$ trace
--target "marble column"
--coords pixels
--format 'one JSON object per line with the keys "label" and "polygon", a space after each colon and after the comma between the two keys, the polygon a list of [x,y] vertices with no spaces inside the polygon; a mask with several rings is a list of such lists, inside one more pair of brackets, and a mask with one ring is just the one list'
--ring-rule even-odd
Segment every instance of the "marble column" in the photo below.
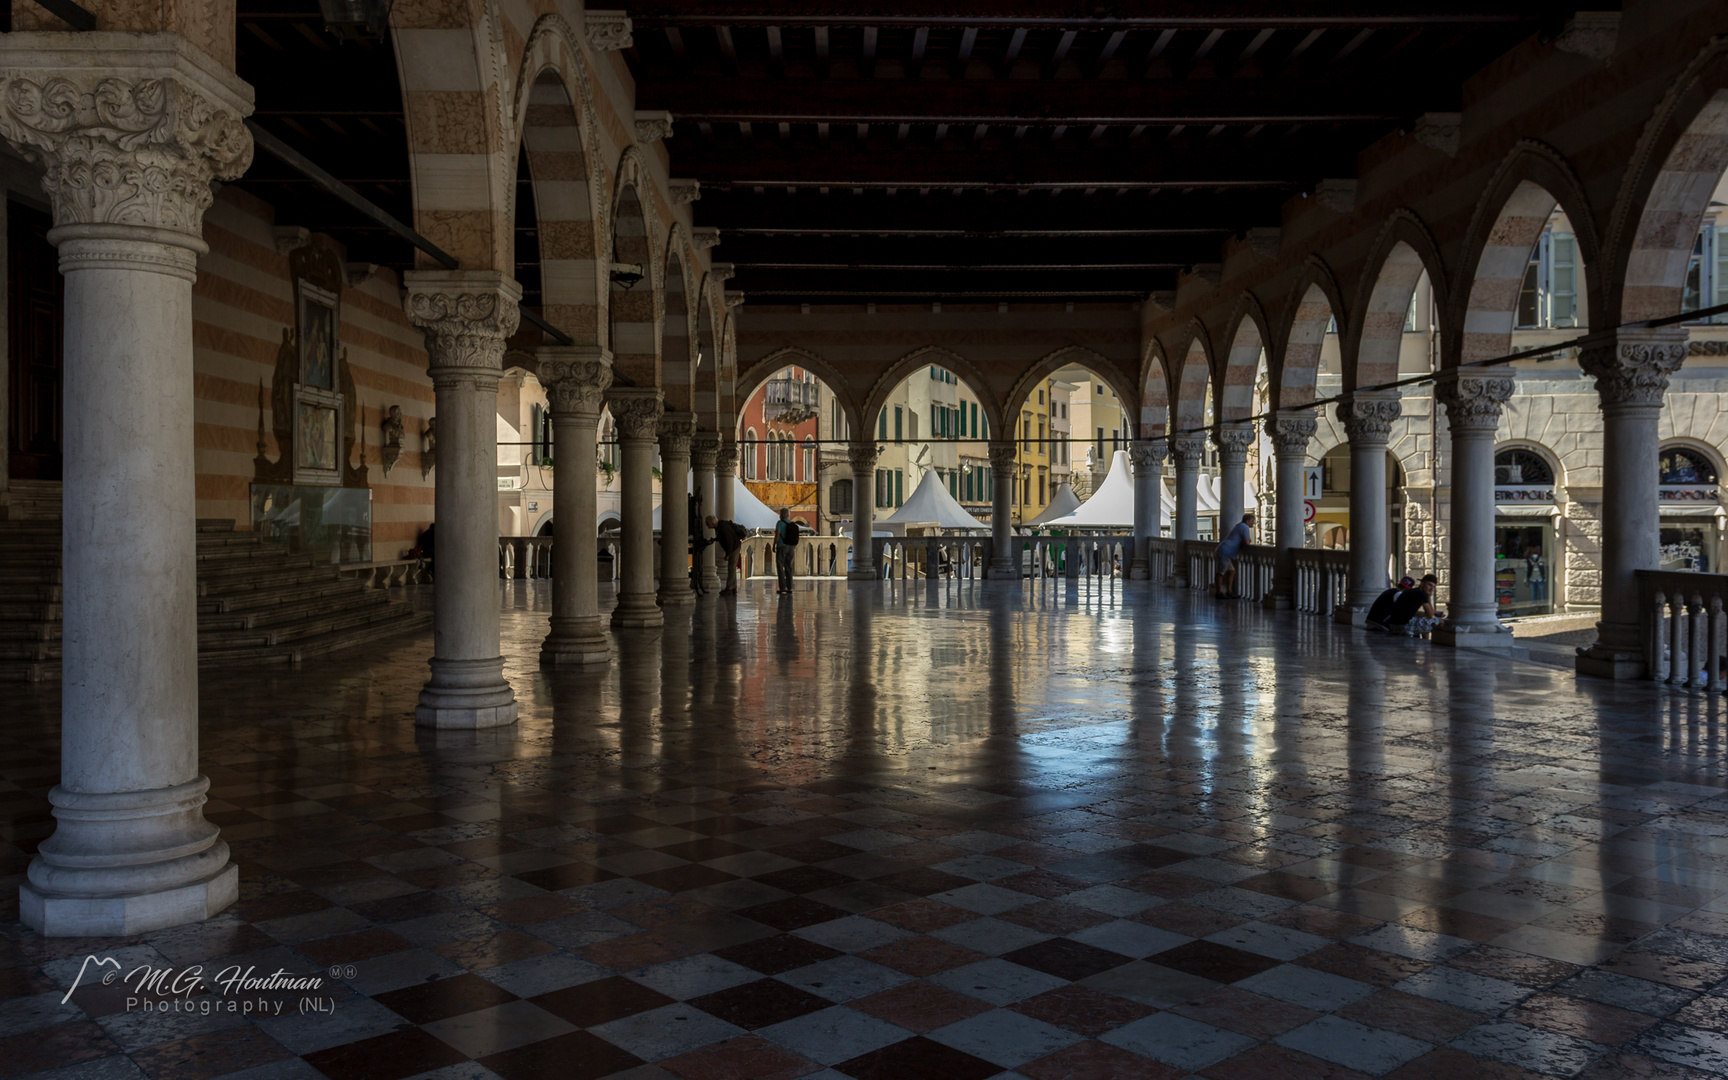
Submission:
{"label": "marble column", "polygon": [[739,452],[735,439],[729,436],[722,436],[715,462],[716,491],[715,496],[715,514],[720,519],[731,520],[735,512],[736,481],[739,458]]}
{"label": "marble column", "polygon": [[986,446],[992,472],[992,558],[986,569],[986,576],[1004,578],[1018,582],[1021,575],[1021,559],[1013,528],[1012,511],[1018,474],[1016,443],[992,441]]}
{"label": "marble column", "polygon": [[538,350],[540,380],[547,393],[554,435],[554,495],[557,520],[553,554],[553,605],[549,632],[541,647],[541,666],[562,667],[608,662],[611,652],[598,606],[597,553],[597,431],[606,389],[611,385],[611,352],[596,346],[548,346]]}
{"label": "marble column", "polygon": [[[698,527],[701,531],[700,539],[713,540],[713,535],[704,522],[708,515],[717,515],[716,488],[716,467],[721,445],[721,438],[717,433],[709,431],[696,432],[691,442],[691,460],[694,490],[699,494],[700,502]],[[717,546],[709,542],[702,549],[696,568],[704,589],[712,592],[721,585],[717,573]]]}
{"label": "marble column", "polygon": [[1659,420],[1669,376],[1681,367],[1686,355],[1688,333],[1682,326],[1649,330],[1620,330],[1613,341],[1583,350],[1580,366],[1595,379],[1603,416],[1603,486],[1600,590],[1602,599],[1597,642],[1580,653],[1575,663],[1579,674],[1616,678],[1637,678],[1646,674],[1636,571],[1659,567],[1659,513],[1658,494]]}
{"label": "marble column", "polygon": [[1450,566],[1447,583],[1446,620],[1434,633],[1431,640],[1442,645],[1501,648],[1511,645],[1512,635],[1501,630],[1495,593],[1495,556],[1494,445],[1502,409],[1514,389],[1513,371],[1503,368],[1475,368],[1443,374],[1435,384],[1436,395],[1446,409],[1450,440]]}
{"label": "marble column", "polygon": [[1213,440],[1219,451],[1220,469],[1220,511],[1217,535],[1220,539],[1242,519],[1245,512],[1244,491],[1247,456],[1257,434],[1254,425],[1247,423],[1223,423],[1213,432]]}
{"label": "marble column", "polygon": [[1162,512],[1161,501],[1163,460],[1167,453],[1167,442],[1163,438],[1131,443],[1128,456],[1133,466],[1135,499],[1134,508],[1134,554],[1128,577],[1137,580],[1145,580],[1151,577],[1148,549],[1149,541],[1160,537],[1162,530]]}
{"label": "marble column", "polygon": [[238,872],[216,827],[202,814],[210,781],[199,771],[192,294],[212,180],[238,177],[249,165],[253,146],[241,119],[251,111],[251,88],[175,34],[19,32],[0,36],[0,135],[44,169],[64,290],[64,482],[68,493],[62,526],[63,624],[61,777],[48,794],[57,830],[40,845],[19,890],[20,920],[44,935],[118,937],[206,919],[236,900]]}
{"label": "marble column", "polygon": [[1305,411],[1289,411],[1276,414],[1266,422],[1267,435],[1273,443],[1276,467],[1275,486],[1276,512],[1275,545],[1279,550],[1273,589],[1263,600],[1264,607],[1289,609],[1296,603],[1294,565],[1289,553],[1305,546],[1306,524],[1305,520],[1304,479],[1308,445],[1318,426],[1316,417]]}
{"label": "marble column", "polygon": [[661,392],[654,387],[611,387],[607,392],[607,401],[618,437],[620,456],[620,557],[622,561],[617,600],[611,619],[612,628],[657,628],[663,625],[663,615],[655,596],[652,511],[653,507],[652,474],[654,452],[662,410]]}
{"label": "marble column", "polygon": [[1347,600],[1333,612],[1336,622],[1363,626],[1368,609],[1387,586],[1388,544],[1388,523],[1386,456],[1391,427],[1401,414],[1401,403],[1395,393],[1357,393],[1338,405],[1335,411],[1349,439],[1351,459],[1350,474],[1350,524],[1349,529],[1350,579]]}
{"label": "marble column", "polygon": [[1198,534],[1198,486],[1199,470],[1206,442],[1201,436],[1183,435],[1168,439],[1171,456],[1175,466],[1177,494],[1176,520],[1174,524],[1174,535],[1179,541],[1194,540]]}
{"label": "marble column", "polygon": [[657,428],[662,472],[661,562],[659,599],[662,607],[694,604],[695,595],[690,582],[689,548],[688,489],[691,484],[691,441],[695,432],[695,413],[667,413],[662,415]]}
{"label": "marble column", "polygon": [[875,469],[878,453],[876,443],[872,440],[867,442],[853,442],[848,445],[849,460],[853,475],[853,547],[852,568],[847,575],[852,580],[876,580],[878,572],[874,561],[873,544]]}
{"label": "marble column", "polygon": [[404,277],[408,318],[424,335],[434,389],[439,439],[435,497],[437,536],[436,585],[434,591],[434,654],[430,662],[431,676],[421,693],[415,721],[422,726],[441,728],[484,728],[512,724],[518,713],[513,691],[502,672],[498,583],[497,393],[505,342],[518,326],[520,286],[501,271],[410,271]]}

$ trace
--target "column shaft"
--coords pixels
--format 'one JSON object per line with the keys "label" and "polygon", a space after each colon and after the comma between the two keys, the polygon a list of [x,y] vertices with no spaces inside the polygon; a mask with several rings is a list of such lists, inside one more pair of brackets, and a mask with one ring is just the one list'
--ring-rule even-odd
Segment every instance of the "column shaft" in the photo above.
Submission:
{"label": "column shaft", "polygon": [[1160,537],[1162,530],[1162,508],[1161,504],[1163,459],[1167,452],[1167,442],[1162,439],[1132,443],[1129,454],[1134,473],[1134,554],[1128,576],[1132,579],[1145,580],[1151,577],[1148,545],[1150,540]]}
{"label": "column shaft", "polygon": [[[697,527],[701,530],[700,536],[694,539],[712,541],[713,535],[704,522],[707,516],[716,514],[716,466],[720,449],[720,436],[712,432],[698,432],[691,442],[691,454],[693,486],[699,498]],[[710,542],[703,545],[696,567],[703,589],[711,591],[719,586],[716,557],[717,545]]]}
{"label": "column shaft", "polygon": [[1338,405],[1337,414],[1349,437],[1351,458],[1350,523],[1349,529],[1350,577],[1348,600],[1335,611],[1335,621],[1361,625],[1370,606],[1386,587],[1388,554],[1388,527],[1386,457],[1391,426],[1400,414],[1401,406],[1396,396],[1359,394]]}
{"label": "column shaft", "polygon": [[849,459],[853,474],[853,548],[852,567],[848,574],[851,580],[875,580],[877,576],[873,553],[874,491],[877,450],[875,442],[852,442],[848,447]]}
{"label": "column shaft", "polygon": [[[663,626],[663,614],[655,598],[652,512],[653,508],[652,469],[658,425],[662,410],[660,391],[653,388],[613,388],[608,391],[607,398],[618,434],[620,452],[621,494],[620,556],[622,563],[616,604],[610,621],[613,628],[653,628]],[[667,485],[662,481],[663,499]]]}
{"label": "column shaft", "polygon": [[1204,448],[1204,440],[1197,436],[1178,436],[1170,439],[1169,443],[1176,470],[1177,504],[1176,510],[1175,535],[1177,540],[1192,540],[1198,537],[1198,485],[1199,468]]}
{"label": "column shaft", "polygon": [[597,549],[597,432],[605,389],[611,382],[610,353],[597,347],[550,347],[540,350],[540,378],[547,391],[554,433],[554,492],[557,517],[553,550],[553,606],[549,631],[540,649],[542,666],[558,667],[608,662],[611,653],[598,608]]}
{"label": "column shaft", "polygon": [[1012,515],[1017,476],[1016,445],[1011,442],[991,442],[987,449],[992,471],[992,556],[985,575],[1007,578],[1019,582],[1021,573],[1020,556],[1014,533]]}
{"label": "column shaft", "polygon": [[1219,451],[1220,469],[1220,511],[1217,535],[1221,538],[1243,518],[1245,511],[1244,493],[1246,464],[1248,452],[1254,441],[1256,433],[1252,424],[1228,423],[1219,426],[1213,434]]}
{"label": "column shaft", "polygon": [[1309,442],[1317,428],[1317,419],[1305,412],[1281,412],[1265,422],[1268,436],[1273,443],[1276,463],[1275,491],[1276,503],[1275,545],[1279,550],[1273,589],[1262,601],[1265,607],[1285,609],[1295,606],[1295,569],[1291,551],[1305,547],[1306,530],[1303,480]]}
{"label": "column shaft", "polygon": [[1432,636],[1437,644],[1478,647],[1507,647],[1512,635],[1501,632],[1494,589],[1495,560],[1493,459],[1496,432],[1504,403],[1514,388],[1510,370],[1477,368],[1449,374],[1436,382],[1436,393],[1446,408],[1450,437],[1450,561],[1445,623]]}
{"label": "column shaft", "polygon": [[661,564],[659,598],[662,607],[693,604],[695,595],[690,581],[688,489],[691,483],[690,446],[695,426],[695,415],[691,413],[665,413],[659,422],[658,431],[662,473]]}
{"label": "column shaft", "polygon": [[6,93],[0,96],[0,135],[45,170],[64,289],[64,482],[68,492],[62,526],[62,745],[60,782],[48,792],[57,830],[40,844],[19,889],[20,920],[44,935],[118,937],[206,919],[236,900],[238,872],[218,831],[202,814],[210,781],[199,772],[192,291],[212,179],[241,175],[251,161],[251,142],[241,119],[251,110],[250,88],[173,33],[16,33],[0,39]]}

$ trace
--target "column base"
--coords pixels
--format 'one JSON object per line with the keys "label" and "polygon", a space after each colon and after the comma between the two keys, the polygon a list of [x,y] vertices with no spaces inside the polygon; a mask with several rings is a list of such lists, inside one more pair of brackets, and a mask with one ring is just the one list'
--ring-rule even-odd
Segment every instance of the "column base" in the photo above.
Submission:
{"label": "column base", "polygon": [[1579,649],[1575,661],[1575,674],[1617,680],[1640,679],[1647,677],[1647,665],[1645,657],[1641,653],[1611,646],[1605,646],[1599,642],[1589,647]]}
{"label": "column base", "polygon": [[1129,580],[1151,580],[1151,571],[1149,561],[1143,558],[1133,560],[1127,576]]}
{"label": "column base", "polygon": [[1259,604],[1266,610],[1293,610],[1296,606],[1294,596],[1288,593],[1284,593],[1274,590],[1263,597]]}
{"label": "column base", "polygon": [[423,689],[415,713],[417,726],[445,729],[475,729],[505,726],[517,722],[517,706],[513,690],[502,674],[503,658],[457,660],[434,657],[430,662],[432,677]]}
{"label": "column base", "polygon": [[1337,624],[1361,627],[1365,626],[1368,608],[1363,606],[1353,605],[1346,603],[1334,609],[1333,619]]}
{"label": "column base", "polygon": [[1443,623],[1433,631],[1431,639],[1434,644],[1451,647],[1502,650],[1511,648],[1514,644],[1514,636],[1511,632],[1500,631],[1497,624],[1486,626],[1471,624],[1462,625]]}
{"label": "column base", "polygon": [[552,630],[543,641],[540,654],[541,667],[557,668],[576,667],[608,663],[611,658],[610,643],[602,630],[599,617],[578,619],[575,626],[560,626],[555,618]]}
{"label": "column base", "polygon": [[989,579],[1017,579],[1020,567],[1012,561],[1003,561],[993,560],[987,565],[986,574]]}
{"label": "column base", "polygon": [[161,891],[131,895],[96,897],[73,896],[41,891],[28,881],[19,886],[20,920],[47,937],[121,937],[208,920],[238,900],[238,867],[228,862],[225,843],[220,854],[223,866],[206,879]]}
{"label": "column base", "polygon": [[611,616],[610,625],[616,629],[632,629],[659,628],[664,625],[664,614],[652,594],[626,594],[620,596]]}
{"label": "column base", "polygon": [[709,592],[714,592],[723,586],[723,577],[711,568],[707,568],[701,576],[701,582],[704,589]]}
{"label": "column base", "polygon": [[852,581],[874,581],[879,579],[879,571],[874,568],[859,569],[855,568],[847,571],[846,578]]}
{"label": "column base", "polygon": [[696,601],[696,593],[691,589],[687,580],[679,587],[661,588],[656,595],[661,608],[693,605]]}

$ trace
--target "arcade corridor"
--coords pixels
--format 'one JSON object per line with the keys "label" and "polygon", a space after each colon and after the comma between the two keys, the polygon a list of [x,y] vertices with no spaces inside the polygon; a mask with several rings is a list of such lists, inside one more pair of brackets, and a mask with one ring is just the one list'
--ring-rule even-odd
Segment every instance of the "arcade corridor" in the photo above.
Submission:
{"label": "arcade corridor", "polygon": [[[1640,1076],[1699,1080],[1728,1072],[1728,864],[1721,700],[1599,680],[1501,658],[1362,634],[1312,617],[1217,606],[1177,590],[808,583],[779,604],[758,581],[737,600],[668,610],[664,632],[620,633],[616,664],[549,675],[532,663],[549,597],[539,582],[505,586],[503,628],[521,723],[492,731],[437,732],[413,726],[430,641],[425,634],[305,671],[205,676],[201,762],[212,783],[208,807],[240,865],[241,903],[208,922],[110,942],[45,938],[17,927],[16,884],[52,823],[45,794],[59,776],[58,695],[29,695],[0,739],[8,928],[0,1008],[0,1076],[169,1080],[648,1078],[1127,1078]],[[186,1011],[144,1013],[90,977],[61,1005],[88,953],[164,968],[325,974],[321,1011],[300,1012],[301,992],[239,994],[235,1000],[282,999],[281,1015]]]}

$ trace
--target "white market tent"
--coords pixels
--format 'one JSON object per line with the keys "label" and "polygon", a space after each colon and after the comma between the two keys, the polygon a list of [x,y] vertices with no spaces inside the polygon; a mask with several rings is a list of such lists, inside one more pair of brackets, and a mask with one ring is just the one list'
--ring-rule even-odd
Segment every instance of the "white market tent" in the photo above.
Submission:
{"label": "white market tent", "polygon": [[926,471],[917,489],[896,512],[882,520],[886,522],[909,523],[934,523],[945,529],[966,529],[987,531],[989,527],[972,516],[951,496],[935,470],[931,469]]}
{"label": "white market tent", "polygon": [[1025,527],[1038,527],[1049,521],[1069,515],[1083,504],[1068,482],[1063,482],[1058,488],[1047,507],[1035,517],[1023,523]]}
{"label": "white market tent", "polygon": [[[773,528],[778,519],[777,513],[759,500],[738,477],[733,476],[734,490],[734,509],[733,520],[741,527],[747,530],[765,530]],[[653,513],[653,527],[656,532],[660,531],[662,524],[661,507],[657,506]],[[693,490],[693,480],[687,476],[686,496]],[[704,508],[704,514],[715,512],[711,508]]]}
{"label": "white market tent", "polygon": [[1037,522],[1050,528],[1132,529],[1134,518],[1134,490],[1127,450],[1116,450],[1113,455],[1111,465],[1103,482],[1079,508],[1064,516]]}

